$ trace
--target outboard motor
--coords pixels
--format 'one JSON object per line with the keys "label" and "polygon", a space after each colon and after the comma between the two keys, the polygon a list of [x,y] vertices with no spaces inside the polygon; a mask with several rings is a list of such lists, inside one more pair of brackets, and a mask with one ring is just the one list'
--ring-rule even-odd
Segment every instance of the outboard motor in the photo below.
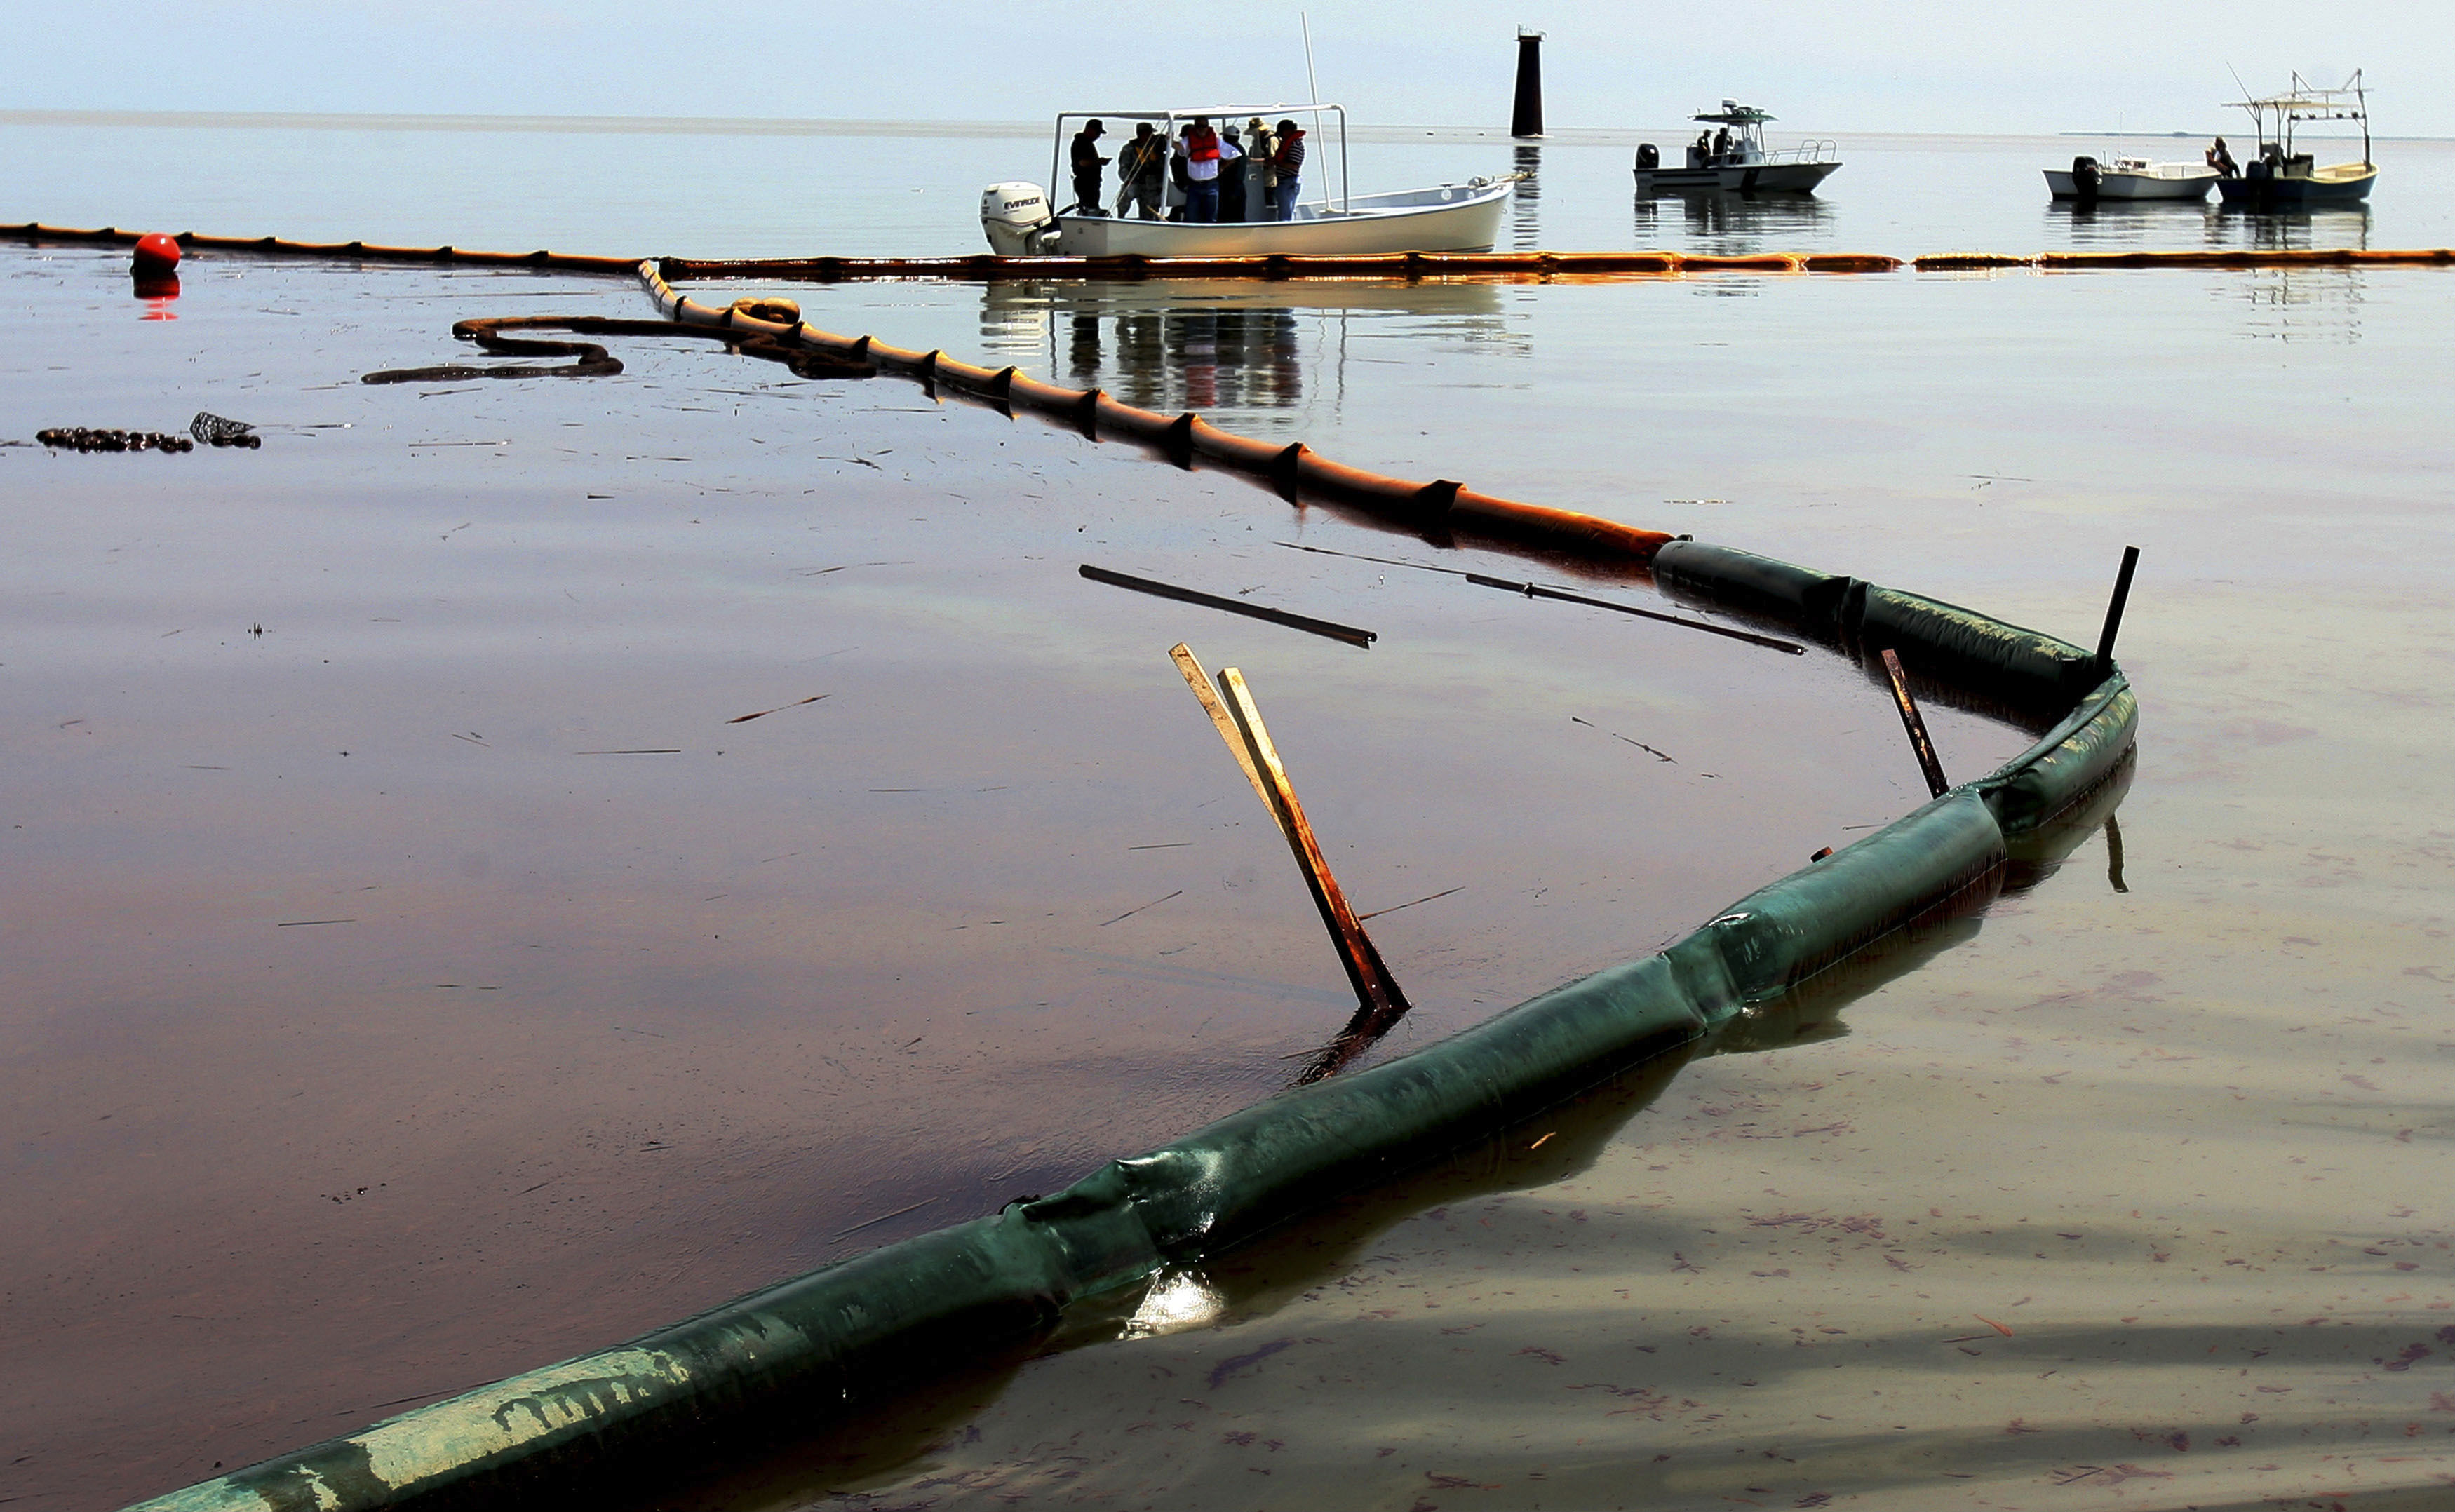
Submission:
{"label": "outboard motor", "polygon": [[1651,143],[1643,143],[1638,146],[1636,152],[1635,169],[1640,171],[1652,171],[1659,169],[1659,152],[1655,145]]}
{"label": "outboard motor", "polygon": [[994,252],[1004,256],[1043,255],[1053,250],[1059,231],[1045,191],[1038,185],[1020,181],[992,185],[984,192],[981,212],[982,225]]}
{"label": "outboard motor", "polygon": [[2089,156],[2079,156],[2074,159],[2072,166],[2073,186],[2077,199],[2083,204],[2092,204],[2098,199],[2101,185],[2101,173],[2098,160]]}

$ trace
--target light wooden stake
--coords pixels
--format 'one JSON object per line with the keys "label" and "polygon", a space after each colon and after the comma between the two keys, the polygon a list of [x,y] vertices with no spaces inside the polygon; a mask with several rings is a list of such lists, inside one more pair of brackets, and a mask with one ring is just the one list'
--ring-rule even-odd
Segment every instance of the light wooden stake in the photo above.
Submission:
{"label": "light wooden stake", "polygon": [[1320,849],[1250,692],[1237,668],[1225,669],[1218,675],[1216,695],[1189,649],[1181,643],[1170,654],[1287,838],[1359,998],[1358,1022],[1385,1026],[1409,1010],[1408,1003],[1355,917]]}

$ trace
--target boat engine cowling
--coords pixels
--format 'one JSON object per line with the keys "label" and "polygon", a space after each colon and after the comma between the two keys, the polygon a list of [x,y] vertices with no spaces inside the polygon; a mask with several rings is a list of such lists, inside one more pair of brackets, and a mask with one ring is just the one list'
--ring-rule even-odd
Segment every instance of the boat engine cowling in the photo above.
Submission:
{"label": "boat engine cowling", "polygon": [[1053,250],[1058,229],[1046,191],[1035,184],[1018,181],[992,185],[984,192],[981,212],[982,225],[994,252],[1004,256],[1042,255]]}

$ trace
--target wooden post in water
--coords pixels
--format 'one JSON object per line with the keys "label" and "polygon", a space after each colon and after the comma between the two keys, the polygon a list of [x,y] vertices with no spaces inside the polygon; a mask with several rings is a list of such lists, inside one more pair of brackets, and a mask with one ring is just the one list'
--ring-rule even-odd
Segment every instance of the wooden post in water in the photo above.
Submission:
{"label": "wooden post in water", "polygon": [[1374,1021],[1391,1021],[1408,1011],[1409,1004],[1357,920],[1320,849],[1253,698],[1238,669],[1225,668],[1218,675],[1216,696],[1190,650],[1181,642],[1169,654],[1221,733],[1288,842],[1357,995],[1363,1015]]}
{"label": "wooden post in water", "polygon": [[1885,647],[1881,656],[1903,725],[1916,753],[1933,796],[1940,797],[1949,786],[1906,679],[1903,668],[1895,651]]}
{"label": "wooden post in water", "polygon": [[1172,659],[1230,751],[1266,810],[1269,813],[1285,836],[1288,832],[1269,787],[1266,784],[1232,715],[1221,701],[1207,674],[1186,643],[1180,642],[1169,650]]}
{"label": "wooden post in water", "polygon": [[2140,553],[2136,546],[2126,546],[2102,628],[2097,658],[2097,669],[2100,679],[2111,673],[2113,664],[2113,650],[2126,604]]}

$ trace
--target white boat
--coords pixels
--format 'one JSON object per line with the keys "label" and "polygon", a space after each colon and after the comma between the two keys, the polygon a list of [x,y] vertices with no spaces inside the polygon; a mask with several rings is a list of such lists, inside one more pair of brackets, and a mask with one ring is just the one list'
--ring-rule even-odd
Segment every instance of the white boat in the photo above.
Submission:
{"label": "white boat", "polygon": [[[1335,192],[1299,200],[1290,218],[1204,222],[1111,214],[1096,206],[1055,211],[1045,189],[1022,181],[992,185],[983,192],[982,224],[992,250],[1002,255],[1197,257],[1285,254],[1317,255],[1488,251],[1495,245],[1520,175],[1513,173],[1371,195],[1348,193],[1346,111],[1341,105],[1325,103],[1237,105],[1175,110],[1065,112],[1057,115],[1050,180],[1057,183],[1072,121],[1149,122],[1172,143],[1183,125],[1201,117],[1228,127],[1256,115],[1268,120],[1335,117],[1338,127]],[[1309,155],[1303,181],[1309,190],[1316,169],[1329,175],[1329,152],[1318,149]],[[1165,192],[1172,209],[1182,213],[1182,192],[1171,184]]]}
{"label": "white boat", "polygon": [[2102,162],[2091,156],[2076,157],[2070,170],[2043,170],[2052,198],[2059,200],[2153,201],[2202,201],[2219,179],[2219,171],[2203,162],[2153,162],[2140,157],[2115,157]]}
{"label": "white boat", "polygon": [[[2226,177],[2218,188],[2225,207],[2254,211],[2298,210],[2312,206],[2351,205],[2366,200],[2379,172],[2372,160],[2363,71],[2357,70],[2341,89],[2311,89],[2297,71],[2292,77],[2293,89],[2283,94],[2234,103],[2250,113],[2260,144],[2258,156],[2242,166],[2241,177]],[[2304,120],[2359,120],[2362,127],[2364,154],[2362,162],[2317,166],[2311,153],[2296,151],[2295,125]]]}
{"label": "white boat", "polygon": [[1830,140],[1806,143],[1793,150],[1767,151],[1763,139],[1762,126],[1775,118],[1758,109],[1725,98],[1718,111],[1698,112],[1692,119],[1722,128],[1686,147],[1683,167],[1663,167],[1658,150],[1652,142],[1639,145],[1633,171],[1637,194],[1717,192],[1747,193],[1810,193],[1840,166]]}

